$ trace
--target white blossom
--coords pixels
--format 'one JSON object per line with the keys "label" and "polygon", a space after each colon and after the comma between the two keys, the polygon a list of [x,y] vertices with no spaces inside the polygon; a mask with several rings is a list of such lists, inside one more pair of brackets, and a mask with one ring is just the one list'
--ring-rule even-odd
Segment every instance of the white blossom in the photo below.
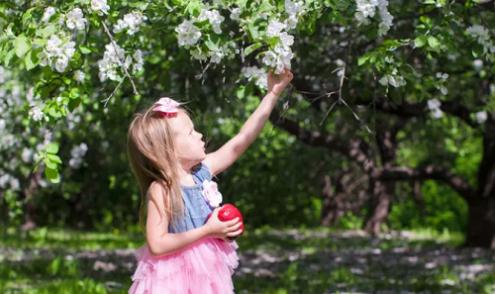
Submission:
{"label": "white blossom", "polygon": [[241,9],[238,7],[234,8],[229,12],[231,12],[230,17],[231,19],[236,21],[239,20],[241,12]]}
{"label": "white blossom", "polygon": [[71,151],[71,159],[69,160],[69,164],[71,167],[76,169],[80,167],[83,161],[83,158],[86,153],[88,149],[87,145],[84,142],[79,145],[73,147]]}
{"label": "white blossom", "polygon": [[44,66],[49,65],[53,68],[59,72],[64,72],[69,63],[70,60],[75,52],[75,42],[71,41],[64,41],[57,35],[52,35],[48,41],[43,51],[40,64]]}
{"label": "white blossom", "polygon": [[133,73],[136,73],[142,70],[143,70],[144,61],[142,51],[138,49],[138,50],[135,51],[133,55],[134,62],[133,67]]}
{"label": "white blossom", "polygon": [[281,43],[282,46],[287,48],[288,47],[292,46],[294,42],[294,37],[285,32],[281,32],[279,36]]}
{"label": "white blossom", "polygon": [[279,37],[280,34],[282,30],[286,29],[286,25],[276,20],[271,20],[268,25],[266,33],[268,37]]}
{"label": "white blossom", "polygon": [[32,159],[34,154],[33,155],[33,151],[31,149],[24,147],[26,148],[23,148],[21,157],[23,161],[27,163],[31,162]]}
{"label": "white blossom", "polygon": [[304,7],[304,3],[301,1],[296,1],[296,2],[289,0],[285,0],[285,2],[284,4],[286,13],[291,16],[295,16],[299,14],[303,11]]}
{"label": "white blossom", "polygon": [[39,121],[43,119],[44,118],[44,114],[40,106],[36,105],[30,109],[29,114],[32,118],[35,121]]}
{"label": "white blossom", "polygon": [[74,73],[74,79],[78,82],[83,82],[85,78],[85,73],[81,70],[76,70]]}
{"label": "white blossom", "polygon": [[481,59],[477,59],[473,61],[473,66],[476,71],[480,71],[483,67],[483,61]]}
{"label": "white blossom", "polygon": [[44,22],[48,22],[50,18],[54,15],[56,11],[54,7],[47,7],[45,10],[41,20]]}
{"label": "white blossom", "polygon": [[20,186],[19,180],[16,178],[12,177],[9,182],[9,184],[11,188],[11,189],[15,190],[19,190]]}
{"label": "white blossom", "polygon": [[86,25],[87,21],[84,17],[82,10],[79,8],[75,8],[68,12],[68,13],[66,17],[66,24],[69,29],[73,30],[75,29],[80,30],[84,30]]}
{"label": "white blossom", "polygon": [[7,184],[10,180],[10,175],[8,174],[2,174],[4,175],[0,176],[0,188],[6,188],[7,186]]}
{"label": "white blossom", "polygon": [[376,8],[378,5],[378,0],[356,0],[356,4],[357,6],[355,16],[359,23],[364,23],[368,20],[366,19],[374,16],[376,12]]}
{"label": "white blossom", "polygon": [[427,101],[427,107],[431,112],[432,116],[435,118],[439,118],[443,116],[443,113],[441,109],[440,110],[441,103],[438,99],[434,98]]}
{"label": "white blossom", "polygon": [[188,20],[184,20],[176,29],[176,31],[178,34],[178,40],[179,46],[184,46],[186,47],[195,45],[197,43],[201,36],[201,32],[200,31],[192,22]]}
{"label": "white blossom", "polygon": [[431,110],[433,110],[439,108],[441,106],[441,102],[438,99],[434,98],[435,99],[431,99],[427,101],[427,107]]}
{"label": "white blossom", "polygon": [[91,9],[99,14],[103,13],[104,14],[108,14],[108,10],[110,9],[109,5],[108,5],[106,0],[91,0]]}
{"label": "white blossom", "polygon": [[393,16],[389,13],[388,8],[388,0],[378,0],[379,4],[378,5],[379,12],[381,20],[378,31],[379,35],[385,35],[390,29],[392,25],[393,20]]}
{"label": "white blossom", "polygon": [[262,89],[267,89],[267,74],[263,69],[253,66],[249,66],[251,67],[244,67],[241,72],[248,80],[253,81],[254,81],[257,86]]}
{"label": "white blossom", "polygon": [[200,14],[198,18],[199,21],[203,21],[208,20],[209,22],[212,26],[213,30],[216,34],[220,34],[222,33],[220,25],[224,21],[224,17],[220,15],[220,13],[216,10],[209,10],[205,9],[200,12]]}
{"label": "white blossom", "polygon": [[99,77],[102,82],[108,79],[115,81],[119,81],[121,78],[118,71],[122,66],[129,68],[132,64],[132,56],[125,56],[125,51],[117,44],[111,42],[105,46],[105,50],[103,58],[98,61],[99,73]]}
{"label": "white blossom", "polygon": [[359,25],[360,24],[369,24],[369,19],[375,17],[377,8],[380,16],[381,22],[380,22],[378,31],[379,35],[383,35],[387,33],[391,27],[393,20],[393,16],[389,13],[388,8],[389,3],[388,0],[356,0],[356,8],[355,17]]}
{"label": "white blossom", "polygon": [[480,124],[482,124],[487,120],[488,116],[486,111],[480,111],[475,114],[476,118],[476,121]]}
{"label": "white blossom", "polygon": [[289,29],[295,29],[297,25],[298,21],[297,17],[295,16],[289,16],[285,21],[285,23],[284,23],[288,30]]}
{"label": "white blossom", "polygon": [[284,47],[279,44],[272,50],[266,52],[262,60],[264,64],[270,67],[275,69],[275,74],[279,74],[283,72],[284,68],[290,69],[291,65],[291,59],[293,58],[293,54],[290,48]]}
{"label": "white blossom", "polygon": [[114,32],[117,33],[122,32],[120,31],[127,30],[128,35],[133,35],[138,31],[140,26],[147,18],[140,12],[133,12],[125,15],[124,15],[123,19],[118,20],[116,25],[114,27]]}
{"label": "white blossom", "polygon": [[60,55],[56,60],[54,65],[56,70],[61,73],[64,72],[67,66],[69,61],[67,57],[64,55]]}
{"label": "white blossom", "polygon": [[474,25],[467,28],[466,32],[472,37],[476,39],[479,44],[483,46],[485,54],[486,53],[495,53],[495,45],[493,41],[491,39],[489,31],[484,26],[478,25]]}
{"label": "white blossom", "polygon": [[211,62],[216,64],[220,63],[220,62],[225,55],[224,51],[220,48],[218,48],[215,50],[210,51],[210,60]]}

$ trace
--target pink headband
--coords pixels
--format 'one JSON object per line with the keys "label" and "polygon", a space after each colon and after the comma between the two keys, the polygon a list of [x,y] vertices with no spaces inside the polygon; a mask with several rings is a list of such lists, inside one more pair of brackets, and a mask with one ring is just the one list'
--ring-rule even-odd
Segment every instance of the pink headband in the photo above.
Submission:
{"label": "pink headband", "polygon": [[163,97],[158,100],[154,105],[153,111],[155,111],[161,114],[162,116],[167,117],[172,117],[176,116],[178,112],[178,108],[181,104],[178,102],[168,97]]}

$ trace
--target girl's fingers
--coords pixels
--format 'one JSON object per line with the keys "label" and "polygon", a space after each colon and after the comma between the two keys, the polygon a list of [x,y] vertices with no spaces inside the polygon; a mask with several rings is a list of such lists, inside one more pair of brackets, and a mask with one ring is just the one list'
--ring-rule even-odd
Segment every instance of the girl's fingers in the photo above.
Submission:
{"label": "girl's fingers", "polygon": [[229,225],[229,227],[234,225],[237,224],[238,220],[239,222],[239,217],[237,217],[233,219],[226,222],[225,223],[228,227]]}
{"label": "girl's fingers", "polygon": [[234,225],[229,228],[229,232],[230,230],[231,232],[237,230],[242,226],[242,222],[238,222],[238,223]]}
{"label": "girl's fingers", "polygon": [[226,235],[229,237],[235,237],[241,234],[243,232],[241,229],[234,232],[231,232]]}

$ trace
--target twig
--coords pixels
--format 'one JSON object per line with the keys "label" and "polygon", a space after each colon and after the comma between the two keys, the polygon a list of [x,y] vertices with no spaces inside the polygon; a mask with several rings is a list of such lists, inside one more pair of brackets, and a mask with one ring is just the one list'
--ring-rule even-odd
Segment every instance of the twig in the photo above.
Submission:
{"label": "twig", "polygon": [[[137,88],[134,82],[125,65],[125,61],[121,60],[121,58],[117,53],[117,58],[120,64],[120,65],[124,71],[124,73],[130,81],[132,85],[133,90],[135,95],[139,95]],[[104,21],[102,20],[101,22],[107,35],[110,39],[113,47],[114,47],[115,52],[119,52],[117,50],[117,45],[114,39]]]}
{"label": "twig", "polygon": [[122,82],[126,79],[125,75],[119,82],[119,84],[117,86],[110,95],[110,96],[100,101],[103,102],[104,102],[104,106],[105,108],[107,104],[110,99],[114,96],[117,91],[121,86],[124,83]]}

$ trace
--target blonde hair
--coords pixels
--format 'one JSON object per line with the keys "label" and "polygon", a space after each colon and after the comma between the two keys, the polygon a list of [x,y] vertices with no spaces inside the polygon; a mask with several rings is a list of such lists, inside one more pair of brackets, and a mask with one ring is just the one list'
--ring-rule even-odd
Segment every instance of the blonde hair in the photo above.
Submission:
{"label": "blonde hair", "polygon": [[[142,113],[136,113],[128,129],[127,146],[127,151],[132,171],[138,181],[141,195],[141,200],[139,210],[139,222],[144,232],[147,209],[147,193],[150,186],[154,181],[163,187],[166,193],[162,196],[166,215],[170,223],[184,214],[184,205],[177,173],[178,169],[178,162],[175,155],[175,150],[172,132],[168,119],[153,111],[154,104]],[[182,107],[180,111],[187,113]]]}

